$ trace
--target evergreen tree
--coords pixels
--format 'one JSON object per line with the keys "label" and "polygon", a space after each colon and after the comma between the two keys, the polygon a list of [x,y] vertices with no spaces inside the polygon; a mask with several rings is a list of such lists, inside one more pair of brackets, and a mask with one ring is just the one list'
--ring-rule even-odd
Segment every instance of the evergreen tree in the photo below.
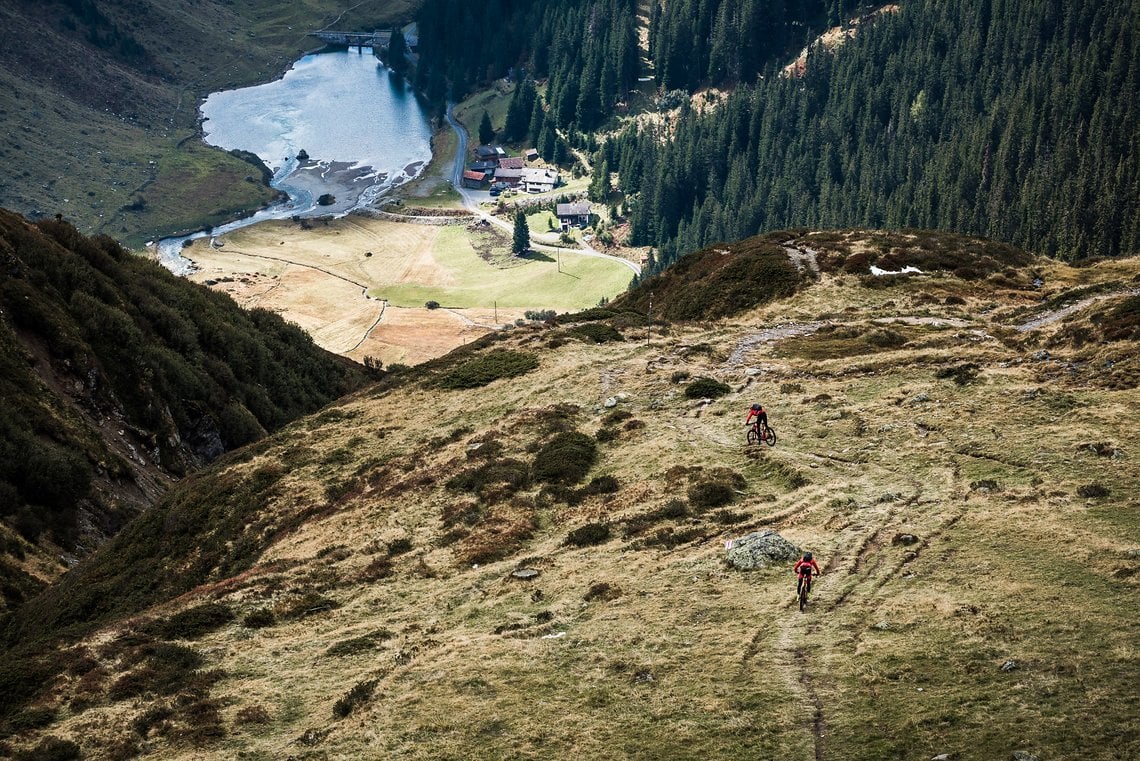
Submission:
{"label": "evergreen tree", "polygon": [[516,211],[514,221],[514,229],[512,241],[512,254],[518,255],[528,251],[530,247],[530,236],[526,216],[523,210],[520,209]]}
{"label": "evergreen tree", "polygon": [[479,132],[479,140],[481,144],[486,145],[492,143],[495,137],[495,132],[492,125],[488,112],[484,109],[478,130]]}

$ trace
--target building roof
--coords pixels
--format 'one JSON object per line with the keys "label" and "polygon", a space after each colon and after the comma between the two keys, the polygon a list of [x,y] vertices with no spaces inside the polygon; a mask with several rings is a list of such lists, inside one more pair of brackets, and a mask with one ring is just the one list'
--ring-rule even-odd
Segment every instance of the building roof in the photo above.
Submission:
{"label": "building roof", "polygon": [[559,176],[557,171],[545,168],[524,168],[522,176],[524,182],[540,184],[548,184],[546,183],[556,184],[558,180]]}
{"label": "building roof", "polygon": [[517,180],[523,178],[525,169],[499,168],[501,169],[496,170],[495,175],[497,179],[515,179]]}
{"label": "building roof", "polygon": [[463,173],[462,178],[468,180],[475,180],[480,182],[484,181],[486,176],[483,171],[477,171],[465,170]]}
{"label": "building roof", "polygon": [[507,168],[520,169],[524,167],[525,159],[521,157],[505,157],[499,159],[498,164],[499,168]]}
{"label": "building roof", "polygon": [[556,205],[556,216],[560,217],[567,216],[576,216],[589,215],[591,207],[590,202],[576,202],[572,203],[560,203]]}

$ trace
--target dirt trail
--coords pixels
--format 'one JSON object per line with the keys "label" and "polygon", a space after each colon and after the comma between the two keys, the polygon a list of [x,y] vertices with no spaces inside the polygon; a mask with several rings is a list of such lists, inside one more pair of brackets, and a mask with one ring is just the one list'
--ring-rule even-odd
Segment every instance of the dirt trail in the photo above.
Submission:
{"label": "dirt trail", "polygon": [[806,323],[784,323],[752,333],[738,343],[724,364],[724,369],[736,368],[743,364],[745,355],[761,344],[774,341],[813,333],[830,323],[826,320]]}
{"label": "dirt trail", "polygon": [[1121,296],[1133,296],[1140,295],[1140,289],[1129,289],[1089,297],[1069,306],[1050,311],[1034,319],[1015,326],[1015,331],[1026,332],[1040,328],[1058,321],[1097,302]]}

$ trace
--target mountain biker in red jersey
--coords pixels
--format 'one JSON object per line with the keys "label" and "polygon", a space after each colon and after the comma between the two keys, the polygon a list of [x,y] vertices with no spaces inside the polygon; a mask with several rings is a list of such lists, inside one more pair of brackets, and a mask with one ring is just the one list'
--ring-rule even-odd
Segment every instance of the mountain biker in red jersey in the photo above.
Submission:
{"label": "mountain biker in red jersey", "polygon": [[813,572],[816,577],[822,574],[811,552],[804,552],[802,559],[797,562],[793,569],[797,576],[797,586],[796,595],[799,596],[801,590],[801,586],[806,582],[807,586],[807,590],[810,594]]}
{"label": "mountain biker in red jersey", "polygon": [[753,418],[756,418],[759,425],[759,431],[763,432],[768,427],[767,414],[761,404],[752,404],[746,419],[746,426],[752,423]]}

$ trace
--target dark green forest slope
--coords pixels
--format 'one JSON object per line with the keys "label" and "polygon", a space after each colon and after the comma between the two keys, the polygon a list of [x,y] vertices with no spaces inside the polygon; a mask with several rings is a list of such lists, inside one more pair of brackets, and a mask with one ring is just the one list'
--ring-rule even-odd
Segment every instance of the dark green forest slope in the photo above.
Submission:
{"label": "dark green forest slope", "polygon": [[659,265],[711,241],[737,239],[771,227],[857,225],[936,228],[983,235],[1064,259],[1135,253],[1140,247],[1140,10],[1135,3],[1083,3],[1074,1],[974,2],[908,2],[834,54],[813,50],[804,79],[774,76],[738,91],[721,107],[704,116],[683,110],[674,127],[630,130],[604,148],[610,166],[618,170],[621,188],[631,199],[634,241],[662,246]]}
{"label": "dark green forest slope", "polygon": [[932,228],[990,237],[1065,260],[1134,253],[1140,245],[1140,9],[1134,2],[1086,3],[1070,0],[915,1],[860,27],[853,41],[832,52],[812,46],[804,78],[785,76],[782,66],[831,21],[865,15],[873,4],[692,0],[648,4],[649,67],[662,91],[725,85],[732,93],[700,114],[683,104],[665,120],[640,121],[623,129],[615,118],[630,88],[628,31],[637,9],[631,2],[493,3],[503,28],[530,30],[524,34],[458,38],[470,25],[445,26],[443,21],[473,13],[452,0],[426,2],[421,17],[423,59],[418,77],[432,98],[456,95],[516,67],[539,80],[539,88],[523,85],[504,137],[533,140],[548,159],[559,137],[592,150],[595,138],[579,134],[600,125],[622,131],[604,144],[594,163],[614,172],[632,227],[632,243],[659,247],[658,268],[703,245],[790,226]]}
{"label": "dark green forest slope", "polygon": [[11,213],[0,211],[0,504],[1,563],[4,604],[18,603],[35,584],[31,576],[51,576],[50,568],[37,568],[28,554],[44,543],[83,556],[159,495],[169,481],[253,440],[359,386],[366,378],[363,368],[319,349],[301,329],[264,310],[243,311],[228,297],[174,276],[155,263],[132,255],[107,236],[86,238],[64,221],[42,221],[34,225]]}

